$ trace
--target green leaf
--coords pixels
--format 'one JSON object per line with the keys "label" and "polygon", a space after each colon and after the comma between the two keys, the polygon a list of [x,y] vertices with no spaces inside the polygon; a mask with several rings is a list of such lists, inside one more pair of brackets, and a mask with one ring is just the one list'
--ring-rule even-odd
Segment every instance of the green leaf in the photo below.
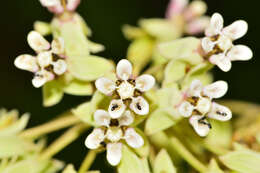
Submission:
{"label": "green leaf", "polygon": [[166,150],[162,149],[156,157],[154,165],[154,173],[176,173],[176,169],[173,164],[171,159]]}
{"label": "green leaf", "polygon": [[182,60],[190,64],[194,65],[199,64],[203,62],[203,59],[201,55],[199,54],[198,49],[200,45],[200,39],[198,39],[194,37],[185,37],[187,38],[183,38],[172,41],[159,44],[159,50],[162,56],[163,56],[169,59]]}
{"label": "green leaf", "polygon": [[220,159],[224,165],[231,169],[232,170],[237,171],[243,173],[259,173],[260,154],[260,153],[248,150],[249,151],[244,150],[241,150],[237,151],[231,152],[220,157]]}
{"label": "green leaf", "polygon": [[76,78],[80,80],[87,81],[92,81],[105,75],[105,74],[113,72],[114,68],[114,65],[109,61],[103,58],[96,56],[89,55],[85,56],[71,56],[71,59],[68,59],[68,68],[72,75]]}
{"label": "green leaf", "polygon": [[170,127],[175,123],[174,121],[166,111],[162,109],[157,109],[149,116],[145,124],[145,132],[147,135],[151,135],[155,133],[166,129]]}
{"label": "green leaf", "polygon": [[144,172],[142,173],[151,173],[149,166],[148,159],[146,158],[142,158],[141,160],[144,168]]}
{"label": "green leaf", "polygon": [[149,34],[154,37],[162,41],[173,40],[181,36],[181,31],[172,23],[168,20],[162,19],[143,19],[139,21],[139,25]]}
{"label": "green leaf", "polygon": [[73,114],[79,118],[83,121],[89,124],[94,125],[95,125],[95,123],[93,118],[93,114],[94,112],[92,111],[91,102],[87,102],[85,103],[84,103],[78,106],[77,108],[72,110]]}
{"label": "green leaf", "polygon": [[72,164],[67,165],[66,168],[61,172],[64,173],[77,173],[77,172]]}
{"label": "green leaf", "polygon": [[218,165],[215,159],[212,159],[210,162],[210,164],[208,170],[204,173],[223,173],[225,172],[221,170]]}
{"label": "green leaf", "polygon": [[67,84],[65,84],[64,88],[64,92],[68,94],[80,96],[91,95],[93,93],[94,89],[93,85],[91,83],[75,79],[71,81]]}
{"label": "green leaf", "polygon": [[122,158],[120,163],[117,168],[118,172],[119,173],[144,173],[144,167],[140,158],[126,146],[124,145],[123,144],[122,153]]}
{"label": "green leaf", "polygon": [[138,148],[133,149],[135,150],[135,151],[141,158],[146,157],[149,155],[150,150],[150,146],[147,136],[139,129],[135,128],[136,132],[142,137],[144,141],[144,145],[142,147]]}
{"label": "green leaf", "polygon": [[46,107],[52,106],[60,102],[63,97],[63,86],[60,81],[56,80],[52,80],[54,81],[47,82],[43,87],[43,105]]}

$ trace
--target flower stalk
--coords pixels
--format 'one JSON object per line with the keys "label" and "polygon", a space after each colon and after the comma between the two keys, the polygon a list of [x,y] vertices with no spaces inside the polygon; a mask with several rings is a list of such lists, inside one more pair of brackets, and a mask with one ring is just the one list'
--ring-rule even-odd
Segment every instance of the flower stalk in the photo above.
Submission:
{"label": "flower stalk", "polygon": [[98,152],[97,150],[89,150],[89,151],[86,156],[79,169],[78,173],[84,173],[89,170],[89,169],[94,161]]}

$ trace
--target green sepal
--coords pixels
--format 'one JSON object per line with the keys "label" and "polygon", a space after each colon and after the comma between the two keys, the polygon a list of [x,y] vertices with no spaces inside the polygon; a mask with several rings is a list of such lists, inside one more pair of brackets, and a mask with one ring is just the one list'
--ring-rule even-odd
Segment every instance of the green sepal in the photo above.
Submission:
{"label": "green sepal", "polygon": [[176,168],[174,166],[172,161],[170,157],[165,149],[162,149],[158,154],[155,159],[154,167],[154,171],[152,172],[157,173],[176,173]]}
{"label": "green sepal", "polygon": [[124,25],[122,29],[124,35],[127,39],[132,40],[137,39],[141,37],[147,36],[147,35],[144,30],[143,30],[140,28],[129,25]]}
{"label": "green sepal", "polygon": [[57,80],[53,80],[51,81],[46,83],[43,87],[43,105],[46,107],[52,106],[60,102],[63,97],[64,93],[63,92],[63,85],[61,81]]}
{"label": "green sepal", "polygon": [[68,82],[68,83],[64,85],[64,92],[67,94],[75,95],[80,96],[90,95],[94,92],[94,88],[93,84],[89,83],[91,82],[82,81],[75,79],[72,80]]}
{"label": "green sepal", "polygon": [[220,169],[215,159],[212,159],[210,162],[208,169],[205,173],[224,173],[224,171]]}

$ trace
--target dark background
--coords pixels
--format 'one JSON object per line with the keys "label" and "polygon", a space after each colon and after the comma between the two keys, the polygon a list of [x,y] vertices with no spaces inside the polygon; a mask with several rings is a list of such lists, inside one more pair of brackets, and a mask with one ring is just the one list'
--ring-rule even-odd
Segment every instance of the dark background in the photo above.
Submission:
{"label": "dark background", "polygon": [[[56,106],[49,108],[42,107],[42,101],[41,90],[33,88],[31,81],[31,73],[19,70],[13,66],[14,59],[19,55],[23,53],[34,53],[29,47],[26,40],[27,33],[32,29],[33,24],[35,20],[50,21],[53,16],[46,9],[41,6],[38,0],[10,0],[1,2],[0,13],[1,18],[0,29],[0,95],[0,106],[9,109],[17,108],[21,113],[28,112],[32,114],[29,126],[33,126],[48,121],[64,111],[85,101],[87,97],[65,96],[61,103]],[[139,18],[163,17],[168,0],[83,0],[78,9],[79,13],[84,17],[86,21],[93,31],[93,35],[91,40],[105,45],[107,50],[100,55],[111,59],[118,60],[125,57],[126,51],[129,43],[123,36],[121,30],[122,25],[127,23],[135,25]],[[210,15],[216,12],[221,13],[224,17],[226,25],[238,19],[245,19],[249,24],[249,30],[246,36],[236,42],[248,45],[254,52],[254,58],[248,62],[234,62],[231,72],[225,73],[216,68],[214,70],[215,79],[220,79],[228,81],[229,85],[229,91],[225,98],[240,99],[260,103],[260,94],[259,89],[260,83],[259,79],[260,71],[260,60],[257,60],[257,50],[260,26],[258,16],[259,7],[256,0],[245,1],[243,0],[208,0],[208,14]],[[79,166],[87,151],[83,143],[87,133],[78,140],[72,144],[61,153],[55,157],[64,160],[68,163],[74,163],[77,168]],[[98,161],[94,164],[93,169],[101,169],[104,172],[110,172],[111,167],[107,166],[100,168],[99,165],[104,162],[105,158],[99,156]],[[62,132],[58,132],[50,135],[49,142],[53,139]]]}

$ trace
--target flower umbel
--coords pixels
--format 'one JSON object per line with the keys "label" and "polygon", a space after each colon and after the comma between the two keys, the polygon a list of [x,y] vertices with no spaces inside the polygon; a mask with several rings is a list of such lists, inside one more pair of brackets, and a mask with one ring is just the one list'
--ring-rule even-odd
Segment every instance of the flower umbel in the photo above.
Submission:
{"label": "flower umbel", "polygon": [[123,146],[122,140],[126,140],[124,141],[130,146],[134,148],[138,148],[142,146],[143,146],[144,142],[142,138],[134,129],[128,126],[133,123],[134,119],[134,117],[132,116],[130,111],[125,111],[120,118],[114,119],[112,117],[109,113],[109,112],[102,110],[97,110],[94,114],[94,118],[96,123],[99,127],[95,128],[91,134],[86,138],[85,145],[90,149],[96,149],[100,147],[106,147],[107,153],[107,159],[110,164],[114,166],[118,164],[119,164],[120,161],[122,156],[122,144]]}
{"label": "flower umbel", "polygon": [[140,76],[136,78],[132,78],[132,67],[131,63],[127,60],[123,59],[118,64],[116,70],[117,78],[118,78],[116,82],[113,81],[104,77],[98,79],[95,84],[97,89],[101,92],[107,95],[114,95],[117,99],[112,100],[109,107],[109,112],[112,118],[116,118],[120,117],[125,110],[127,106],[137,114],[141,115],[145,115],[149,113],[149,105],[147,101],[142,97],[142,93],[151,89],[155,85],[155,80],[153,76],[146,74]]}
{"label": "flower umbel", "polygon": [[223,18],[219,13],[215,13],[211,18],[210,25],[205,31],[206,36],[202,40],[202,47],[207,57],[212,64],[216,64],[220,69],[226,72],[231,69],[231,61],[245,61],[251,59],[253,55],[251,49],[244,45],[233,45],[233,41],[238,39],[245,35],[248,29],[248,25],[246,21],[240,20],[236,21],[228,26],[223,28],[223,24],[224,22]]}
{"label": "flower umbel", "polygon": [[202,83],[198,80],[194,80],[191,84],[190,87],[185,94],[185,98],[179,107],[179,112],[182,116],[186,117],[190,117],[190,123],[198,134],[201,136],[206,136],[211,128],[211,124],[207,121],[207,117],[218,120],[222,121],[226,121],[232,118],[232,112],[226,107],[221,105],[211,100],[213,99],[222,97],[227,92],[228,86],[225,81],[218,81],[211,84],[203,87]]}
{"label": "flower umbel", "polygon": [[65,58],[64,53],[64,42],[62,38],[60,38],[53,40],[51,44],[41,36],[38,32],[34,31],[31,31],[28,35],[27,39],[30,46],[37,54],[36,56],[28,55],[30,54],[25,54],[21,55],[16,58],[14,63],[16,67],[20,69],[29,71],[34,73],[34,77],[32,81],[33,86],[38,88],[42,86],[47,82],[52,80],[56,77],[61,75],[65,73],[67,69],[67,64],[64,58]]}
{"label": "flower umbel", "polygon": [[43,6],[48,8],[49,11],[57,14],[60,14],[67,10],[68,11],[74,11],[76,9],[80,2],[80,0],[64,0],[64,3],[67,3],[65,4],[62,3],[63,0],[40,0],[40,2]]}

